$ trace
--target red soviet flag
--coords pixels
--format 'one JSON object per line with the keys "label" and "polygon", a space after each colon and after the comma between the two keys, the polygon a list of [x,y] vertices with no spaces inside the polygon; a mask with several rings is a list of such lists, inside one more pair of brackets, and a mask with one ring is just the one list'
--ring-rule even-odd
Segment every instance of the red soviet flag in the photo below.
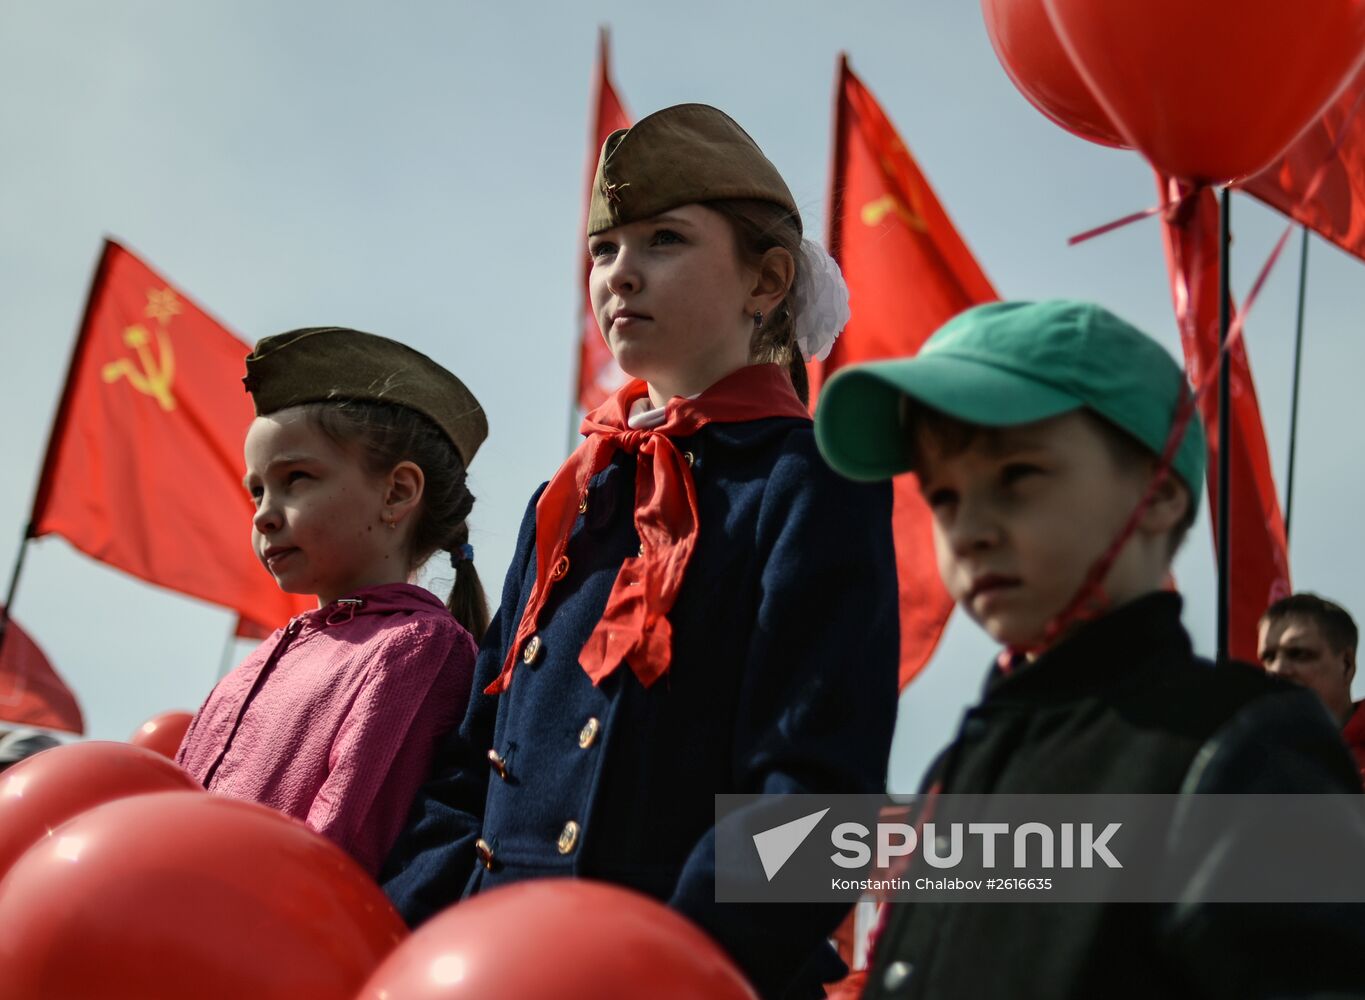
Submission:
{"label": "red soviet flag", "polygon": [[[875,98],[841,58],[837,88],[833,167],[829,203],[828,244],[848,283],[852,318],[825,361],[809,365],[813,399],[822,381],[845,364],[914,354],[940,325],[966,308],[999,298]],[[939,579],[933,547],[931,517],[912,475],[896,478],[894,520],[901,603],[901,687],[909,682],[933,654],[953,605]]]}
{"label": "red soviet flag", "polygon": [[[617,365],[600,331],[587,290],[587,284],[590,261],[584,249],[582,258],[583,304],[580,316],[579,358],[576,391],[577,405],[585,411],[595,408],[625,382],[626,378]],[[592,109],[593,117],[588,158],[584,220],[580,235],[586,231],[586,219],[592,193],[592,186],[602,145],[613,131],[630,127],[631,123],[610,79],[608,37],[605,28],[600,33],[598,62]]]}
{"label": "red soviet flag", "polygon": [[74,695],[52,666],[40,648],[14,620],[7,618],[4,608],[0,605],[0,720],[11,723],[67,731],[81,736],[85,733],[82,713]]}
{"label": "red soviet flag", "polygon": [[[1229,570],[1230,584],[1228,644],[1231,657],[1257,663],[1257,623],[1268,604],[1291,593],[1285,529],[1271,469],[1262,421],[1244,337],[1230,351],[1230,409],[1232,428],[1229,462]],[[1206,188],[1186,200],[1178,216],[1166,220],[1163,229],[1173,295],[1189,377],[1196,391],[1208,381],[1215,383],[1202,398],[1200,408],[1208,439],[1208,498],[1211,511],[1217,511],[1217,469],[1222,437],[1218,423],[1219,281],[1219,210],[1215,194]],[[1173,201],[1183,195],[1176,182],[1158,178],[1163,196]],[[1217,520],[1213,519],[1216,546]]]}
{"label": "red soviet flag", "polygon": [[87,554],[149,582],[231,608],[248,622],[277,626],[315,602],[281,592],[253,554],[249,541],[252,505],[245,490],[242,444],[254,410],[241,381],[249,348],[126,250],[109,240],[98,266],[49,444],[30,522],[29,538],[56,533]]}
{"label": "red soviet flag", "polygon": [[[1365,260],[1365,107],[1365,70],[1361,71],[1350,86],[1328,107],[1322,116],[1293,143],[1279,162],[1240,185],[1243,190],[1312,229],[1350,253]],[[1308,189],[1318,179],[1315,192]]]}

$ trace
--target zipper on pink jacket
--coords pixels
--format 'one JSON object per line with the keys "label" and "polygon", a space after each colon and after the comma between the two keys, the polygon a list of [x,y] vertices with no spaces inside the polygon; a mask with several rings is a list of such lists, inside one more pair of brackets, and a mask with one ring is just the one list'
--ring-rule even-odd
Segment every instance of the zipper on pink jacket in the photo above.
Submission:
{"label": "zipper on pink jacket", "polygon": [[222,749],[207,773],[203,783],[206,790],[211,790],[212,784],[217,772],[232,744],[249,706],[263,684],[265,679],[303,625],[303,616],[297,616],[289,622],[267,660],[258,673],[248,694],[244,700]]}

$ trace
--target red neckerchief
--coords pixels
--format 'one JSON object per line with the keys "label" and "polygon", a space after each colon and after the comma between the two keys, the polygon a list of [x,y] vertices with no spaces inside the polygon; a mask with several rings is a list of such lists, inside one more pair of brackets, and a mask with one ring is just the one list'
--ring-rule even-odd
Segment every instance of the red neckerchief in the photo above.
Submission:
{"label": "red neckerchief", "polygon": [[552,477],[536,506],[536,581],[498,677],[484,690],[488,695],[506,691],[523,646],[537,630],[537,620],[552,588],[568,567],[563,554],[592,477],[606,467],[618,450],[637,454],[634,521],[641,543],[641,555],[624,560],[608,598],[602,617],[580,653],[579,662],[596,686],[625,660],[646,688],[666,672],[671,662],[671,628],[666,616],[674,604],[698,536],[697,498],[690,466],[671,439],[691,435],[709,423],[743,422],[770,417],[810,418],[808,409],[801,403],[784,368],[774,364],[743,366],[691,400],[677,396],[667,402],[665,423],[648,429],[630,429],[627,422],[633,402],[647,395],[647,383],[635,379],[586,416],[580,430],[586,439]]}

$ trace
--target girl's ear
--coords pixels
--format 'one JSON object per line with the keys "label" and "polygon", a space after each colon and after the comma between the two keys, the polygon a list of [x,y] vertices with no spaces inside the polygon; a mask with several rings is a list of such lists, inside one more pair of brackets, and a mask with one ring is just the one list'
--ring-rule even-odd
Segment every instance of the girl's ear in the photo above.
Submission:
{"label": "girl's ear", "polygon": [[384,500],[386,511],[393,522],[400,522],[414,511],[420,502],[424,491],[425,477],[421,467],[410,461],[405,460],[397,464],[389,473]]}
{"label": "girl's ear", "polygon": [[772,247],[765,252],[759,265],[750,295],[751,301],[749,312],[759,310],[770,314],[787,295],[795,278],[795,263],[791,253],[782,247]]}

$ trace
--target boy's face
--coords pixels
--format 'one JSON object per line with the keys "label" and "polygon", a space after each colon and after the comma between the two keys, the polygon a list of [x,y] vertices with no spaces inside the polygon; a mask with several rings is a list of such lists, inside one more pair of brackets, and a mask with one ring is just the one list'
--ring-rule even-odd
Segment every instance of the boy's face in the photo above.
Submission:
{"label": "boy's face", "polygon": [[[1008,646],[1026,647],[1041,640],[1049,623],[1075,596],[1095,562],[1108,549],[1144,493],[1147,481],[1144,469],[1121,468],[1093,418],[1080,411],[1014,428],[982,429],[960,453],[948,455],[927,435],[921,435],[918,471],[922,492],[933,514],[936,554],[943,583],[956,602],[997,641]],[[1105,592],[1114,606],[1158,587],[1162,573],[1153,574],[1151,559],[1140,559],[1130,540],[1105,579]]]}

